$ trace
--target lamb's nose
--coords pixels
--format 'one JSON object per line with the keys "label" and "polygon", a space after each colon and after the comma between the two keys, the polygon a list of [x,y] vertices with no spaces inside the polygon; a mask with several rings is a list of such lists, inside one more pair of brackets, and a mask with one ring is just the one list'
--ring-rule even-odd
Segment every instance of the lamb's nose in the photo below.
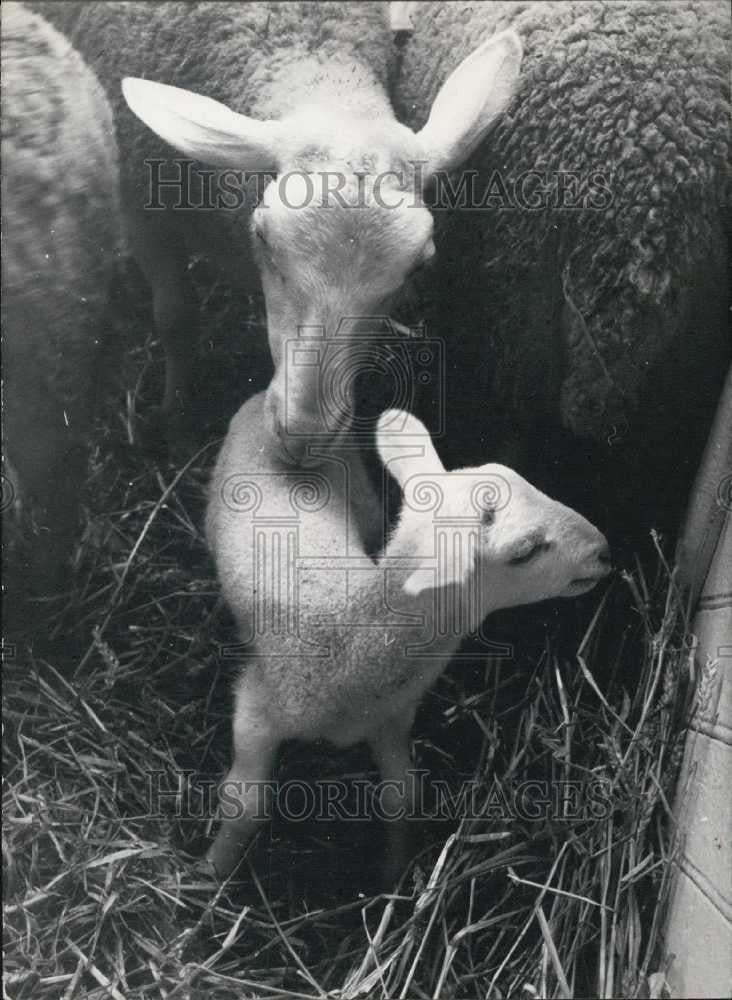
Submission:
{"label": "lamb's nose", "polygon": [[612,561],[610,550],[606,543],[602,548],[598,554],[598,559],[602,564],[610,565]]}

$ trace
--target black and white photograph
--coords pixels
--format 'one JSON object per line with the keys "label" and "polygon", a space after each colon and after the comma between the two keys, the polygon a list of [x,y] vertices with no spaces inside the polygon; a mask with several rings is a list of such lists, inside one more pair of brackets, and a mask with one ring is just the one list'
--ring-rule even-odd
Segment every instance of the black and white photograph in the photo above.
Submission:
{"label": "black and white photograph", "polygon": [[660,1000],[732,996],[732,340],[730,329],[732,11],[726,0],[279,0],[5,0],[0,8],[2,133],[2,620],[4,1000]]}

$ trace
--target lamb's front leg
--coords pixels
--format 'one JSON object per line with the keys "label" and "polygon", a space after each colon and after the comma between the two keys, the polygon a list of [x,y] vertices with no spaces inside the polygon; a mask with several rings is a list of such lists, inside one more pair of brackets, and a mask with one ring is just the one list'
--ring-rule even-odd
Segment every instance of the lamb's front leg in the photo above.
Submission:
{"label": "lamb's front leg", "polygon": [[402,716],[389,719],[368,742],[383,783],[380,789],[380,810],[386,821],[386,856],[383,870],[384,886],[391,890],[403,875],[412,856],[410,831],[408,817],[418,815],[420,806],[418,782],[409,773],[411,769],[410,736],[415,710],[407,710]]}
{"label": "lamb's front leg", "polygon": [[246,846],[252,838],[271,819],[271,788],[270,781],[276,753],[280,742],[279,737],[259,707],[253,704],[243,678],[237,691],[233,727],[233,764],[219,788],[221,823],[216,837],[207,854],[207,859],[213,866],[218,877],[224,879],[234,871],[241,859]]}

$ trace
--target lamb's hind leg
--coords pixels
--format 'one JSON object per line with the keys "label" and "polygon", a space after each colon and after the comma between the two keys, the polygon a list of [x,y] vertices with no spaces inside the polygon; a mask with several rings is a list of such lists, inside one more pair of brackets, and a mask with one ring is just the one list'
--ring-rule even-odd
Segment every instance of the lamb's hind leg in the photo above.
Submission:
{"label": "lamb's hind leg", "polygon": [[233,727],[233,764],[219,788],[221,823],[216,837],[208,852],[207,858],[220,878],[226,878],[234,871],[241,859],[246,845],[271,817],[271,774],[275,756],[280,741],[264,714],[255,704],[242,679],[237,691]]}
{"label": "lamb's hind leg", "polygon": [[411,773],[410,736],[414,713],[407,711],[404,717],[391,719],[368,741],[382,780],[379,798],[379,810],[386,822],[386,855],[383,872],[384,887],[392,888],[404,873],[411,858],[411,841],[408,817],[416,815],[420,806],[416,775]]}

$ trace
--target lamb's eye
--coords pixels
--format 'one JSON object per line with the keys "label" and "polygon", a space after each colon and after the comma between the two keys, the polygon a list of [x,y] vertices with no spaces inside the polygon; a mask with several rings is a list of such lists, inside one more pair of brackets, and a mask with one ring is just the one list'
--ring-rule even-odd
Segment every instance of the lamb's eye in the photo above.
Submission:
{"label": "lamb's eye", "polygon": [[510,565],[522,565],[528,563],[542,553],[551,548],[551,543],[543,540],[535,541],[526,540],[520,546],[512,557],[508,561]]}

